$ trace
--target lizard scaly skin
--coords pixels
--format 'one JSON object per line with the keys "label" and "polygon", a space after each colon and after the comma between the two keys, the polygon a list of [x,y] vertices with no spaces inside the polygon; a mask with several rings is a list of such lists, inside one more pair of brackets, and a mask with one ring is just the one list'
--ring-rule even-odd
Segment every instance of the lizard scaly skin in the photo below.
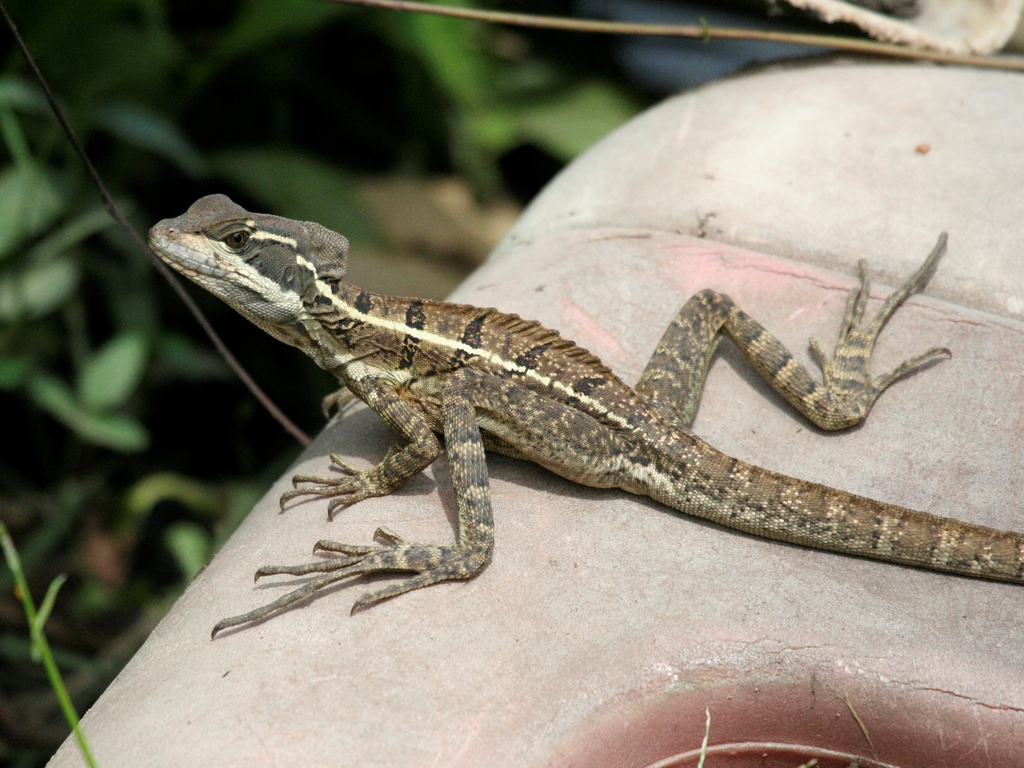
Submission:
{"label": "lizard scaly skin", "polygon": [[218,622],[213,631],[256,620],[351,575],[406,571],[412,576],[359,597],[352,610],[439,581],[472,577],[490,561],[494,540],[485,450],[535,462],[570,480],[593,487],[615,487],[647,496],[677,510],[752,534],[816,548],[968,576],[1024,583],[1024,535],[918,512],[772,472],[728,457],[691,432],[710,358],[722,336],[728,336],[772,386],[813,423],[824,429],[841,429],[863,421],[879,394],[896,379],[949,352],[934,347],[875,379],[869,361],[878,335],[899,304],[924,284],[945,248],[945,235],[919,270],[889,297],[874,320],[862,325],[867,296],[866,269],[861,263],[860,286],[851,293],[835,353],[830,358],[814,345],[825,374],[819,383],[766,330],[723,295],[706,289],[690,299],[671,323],[635,388],[629,387],[593,355],[544,326],[493,309],[375,294],[345,282],[348,242],[319,224],[248,212],[221,194],[198,199],[183,216],[158,222],[150,231],[150,244],[167,264],[219,297],[276,338],[298,347],[405,438],[374,467],[360,472],[332,455],[335,476],[296,476],[281,503],[306,494],[330,499],[328,513],[369,497],[389,494],[438,458],[443,434],[459,513],[455,545],[414,544],[383,528],[376,531],[377,547],[320,541],[315,548],[339,555],[304,565],[262,567],[257,574],[312,575],[303,586],[254,611]]}

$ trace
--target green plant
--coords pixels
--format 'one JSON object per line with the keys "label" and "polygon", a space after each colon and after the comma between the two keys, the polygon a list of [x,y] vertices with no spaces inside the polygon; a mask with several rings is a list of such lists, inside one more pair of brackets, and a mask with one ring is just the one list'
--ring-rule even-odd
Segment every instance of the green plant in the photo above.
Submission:
{"label": "green plant", "polygon": [[67,579],[63,574],[52,580],[38,611],[31,596],[16,548],[4,525],[0,521],[0,544],[7,566],[14,578],[29,627],[32,653],[32,660],[44,666],[51,687],[56,695],[63,713],[78,743],[84,758],[90,767],[96,765],[85,736],[80,727],[78,715],[68,693],[44,632],[44,626],[53,608],[58,591]]}

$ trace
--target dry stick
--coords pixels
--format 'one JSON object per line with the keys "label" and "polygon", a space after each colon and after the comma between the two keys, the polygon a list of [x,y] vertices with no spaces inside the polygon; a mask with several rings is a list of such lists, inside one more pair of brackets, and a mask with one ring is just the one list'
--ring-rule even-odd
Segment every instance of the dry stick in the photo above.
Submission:
{"label": "dry stick", "polygon": [[677,25],[616,22],[588,19],[578,19],[437,5],[409,0],[329,0],[334,3],[395,10],[417,12],[492,23],[535,28],[609,34],[675,37],[705,40],[716,39],[741,39],[835,48],[851,52],[899,58],[927,60],[942,63],[1020,71],[1024,71],[1024,57],[970,55],[912,49],[899,45],[848,37],[762,30],[713,27],[706,25]]}
{"label": "dry stick", "polygon": [[865,738],[868,744],[873,757],[875,760],[879,759],[870,735],[863,721],[853,706],[848,695],[844,693],[844,700],[850,712]]}
{"label": "dry stick", "polygon": [[0,0],[0,11],[35,78],[39,84],[59,124],[89,173],[103,200],[106,210],[147,256],[159,272],[170,285],[208,336],[221,355],[251,392],[276,421],[304,447],[310,443],[310,437],[289,419],[263,391],[233,355],[188,293],[166,265],[155,255],[146,242],[130,224],[118,208],[96,169],[89,159],[43,75],[30,53],[4,3]]}

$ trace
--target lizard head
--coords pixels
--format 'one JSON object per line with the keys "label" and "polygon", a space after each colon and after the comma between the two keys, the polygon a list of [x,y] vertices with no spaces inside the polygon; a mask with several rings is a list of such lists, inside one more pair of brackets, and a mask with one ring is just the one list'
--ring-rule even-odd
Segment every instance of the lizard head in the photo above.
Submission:
{"label": "lizard head", "polygon": [[265,214],[250,213],[222,194],[201,197],[183,215],[158,222],[149,232],[149,244],[163,261],[180,273],[220,298],[253,322],[288,343],[295,343],[293,328],[304,314],[305,301],[311,301],[317,296],[316,281],[329,282],[341,280],[346,272],[348,243],[346,238],[314,222],[303,222]]}

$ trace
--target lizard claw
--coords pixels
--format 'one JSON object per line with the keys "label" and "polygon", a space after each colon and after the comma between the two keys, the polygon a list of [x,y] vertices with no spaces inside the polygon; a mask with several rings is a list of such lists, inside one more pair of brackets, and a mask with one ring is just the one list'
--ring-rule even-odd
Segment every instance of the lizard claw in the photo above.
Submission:
{"label": "lizard claw", "polygon": [[[380,465],[364,470],[358,469],[345,461],[337,454],[330,454],[331,468],[339,472],[341,476],[296,475],[291,479],[294,489],[286,492],[280,498],[280,507],[283,512],[289,501],[298,497],[307,496],[331,499],[328,508],[328,518],[332,519],[337,510],[373,496],[385,495],[392,490],[390,485],[381,482]],[[393,445],[384,456],[382,463],[400,450]]]}
{"label": "lizard claw", "polygon": [[898,379],[915,371],[929,363],[941,358],[948,359],[952,358],[952,352],[946,347],[934,347],[919,355],[905,361],[889,372],[877,378],[874,384],[880,392]]}

